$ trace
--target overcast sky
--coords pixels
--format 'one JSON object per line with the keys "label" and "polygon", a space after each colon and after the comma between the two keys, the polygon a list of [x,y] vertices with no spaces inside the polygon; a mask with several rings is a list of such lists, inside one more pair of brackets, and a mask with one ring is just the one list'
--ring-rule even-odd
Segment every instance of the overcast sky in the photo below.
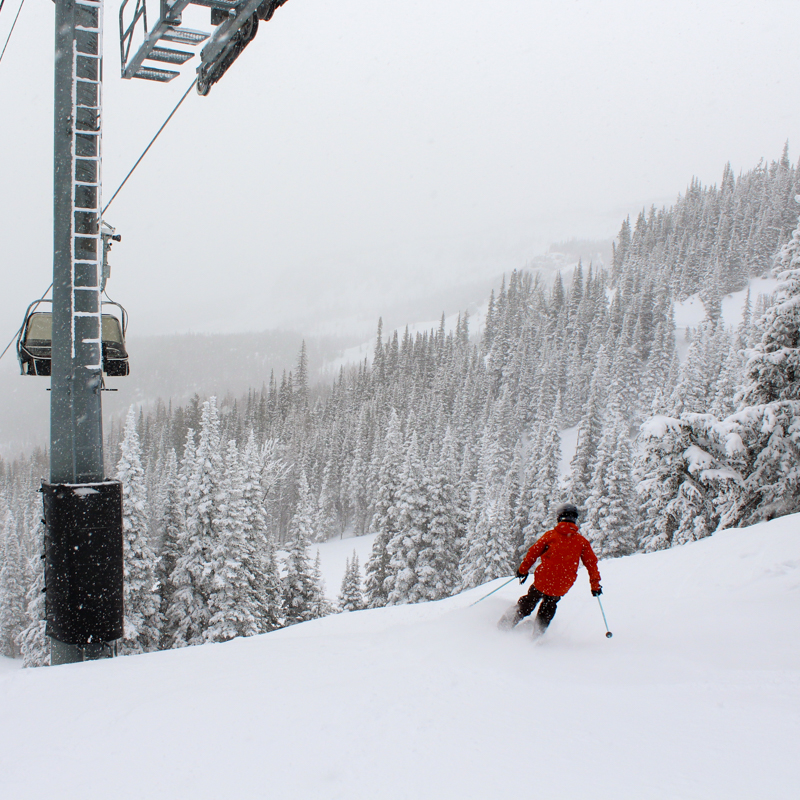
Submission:
{"label": "overcast sky", "polygon": [[[109,293],[130,309],[132,332],[233,331],[292,326],[308,332],[372,330],[379,314],[424,296],[446,296],[449,288],[487,279],[525,264],[551,242],[572,237],[612,237],[624,216],[648,205],[670,203],[695,174],[705,183],[719,182],[726,160],[738,171],[778,157],[787,138],[793,162],[800,153],[800,59],[797,48],[800,2],[680,2],[409,0],[401,4],[371,0],[288,0],[205,99],[192,93],[106,215],[124,237],[113,253]],[[0,70],[0,263],[5,281],[0,297],[0,333],[9,338],[27,305],[51,281],[52,93],[53,5],[49,0],[27,0]],[[170,85],[120,80],[116,3],[106,6],[104,154],[104,195],[108,199],[193,77],[195,58]],[[7,0],[0,17],[0,45],[15,14],[18,0]],[[193,27],[208,27],[206,9]]]}

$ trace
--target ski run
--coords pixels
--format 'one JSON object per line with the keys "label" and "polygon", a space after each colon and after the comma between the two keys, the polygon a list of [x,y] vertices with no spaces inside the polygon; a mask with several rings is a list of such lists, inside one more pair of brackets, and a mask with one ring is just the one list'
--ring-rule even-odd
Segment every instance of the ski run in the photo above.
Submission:
{"label": "ski run", "polygon": [[[741,800],[796,798],[800,744],[800,515],[790,515],[747,528],[727,530],[679,548],[602,561],[603,602],[615,638],[609,640],[583,568],[546,634],[534,644],[526,622],[509,634],[497,631],[495,622],[521,592],[516,581],[473,607],[469,605],[502,582],[501,578],[441,601],[344,613],[229,642],[45,669],[18,669],[19,661],[0,660],[0,795],[11,800],[48,797],[83,798],[301,799],[499,798],[518,794],[537,798],[611,800]],[[356,539],[321,544],[323,573],[333,582]]]}

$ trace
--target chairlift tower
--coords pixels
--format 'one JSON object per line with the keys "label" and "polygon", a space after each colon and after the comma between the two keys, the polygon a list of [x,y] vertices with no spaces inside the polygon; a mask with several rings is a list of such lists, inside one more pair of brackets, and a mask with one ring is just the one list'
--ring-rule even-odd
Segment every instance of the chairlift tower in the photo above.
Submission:
{"label": "chairlift tower", "polygon": [[122,635],[122,495],[120,483],[104,479],[101,393],[103,386],[102,320],[101,301],[104,243],[101,227],[102,34],[103,0],[55,0],[54,167],[54,234],[51,387],[50,483],[43,482],[45,521],[45,581],[48,635],[51,640],[51,664],[61,664],[109,655],[112,643]]}

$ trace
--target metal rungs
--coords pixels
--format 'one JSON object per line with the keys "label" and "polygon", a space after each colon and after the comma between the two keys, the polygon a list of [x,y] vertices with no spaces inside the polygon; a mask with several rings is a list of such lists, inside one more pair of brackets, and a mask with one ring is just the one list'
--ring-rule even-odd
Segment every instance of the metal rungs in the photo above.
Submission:
{"label": "metal rungs", "polygon": [[190,4],[210,8],[218,8],[224,10],[228,10],[235,9],[240,3],[236,0],[189,0]]}
{"label": "metal rungs", "polygon": [[161,35],[160,39],[165,41],[176,42],[188,45],[196,45],[204,41],[209,38],[210,33],[190,29],[182,27],[169,27],[165,33]]}
{"label": "metal rungs", "polygon": [[154,47],[148,55],[147,58],[154,61],[177,64],[183,64],[194,56],[194,53],[180,50],[175,50],[170,48],[158,47]]}
{"label": "metal rungs", "polygon": [[169,82],[180,74],[178,71],[159,69],[148,67],[141,67],[134,73],[134,77],[144,79],[160,82]]}

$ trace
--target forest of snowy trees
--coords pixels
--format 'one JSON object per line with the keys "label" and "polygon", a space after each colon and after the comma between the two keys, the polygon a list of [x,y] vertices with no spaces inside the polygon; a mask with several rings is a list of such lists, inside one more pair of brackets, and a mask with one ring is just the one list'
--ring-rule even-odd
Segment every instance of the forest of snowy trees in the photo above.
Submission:
{"label": "forest of snowy trees", "polygon": [[[728,165],[719,186],[703,187],[695,180],[673,206],[623,222],[609,269],[579,263],[566,284],[559,274],[551,286],[528,272],[514,272],[491,298],[480,336],[471,336],[467,314],[449,332],[443,324],[427,333],[383,336],[380,324],[373,357],[341,371],[331,387],[309,387],[304,347],[293,371],[238,399],[196,398],[184,408],[162,401],[153,410],[134,412],[106,433],[107,473],[124,484],[125,586],[125,653],[223,641],[318,617],[338,609],[326,599],[311,544],[337,536],[376,535],[363,573],[355,555],[348,563],[337,604],[340,611],[437,599],[514,572],[525,549],[552,523],[552,508],[568,498],[582,509],[581,528],[602,558],[664,548],[701,538],[718,530],[800,510],[800,230],[798,226],[800,170],[783,157],[736,177]],[[0,466],[0,652],[36,666],[47,662],[43,617],[39,480],[47,474],[46,456],[40,452]],[[773,271],[780,281],[776,294],[748,302],[741,324],[730,330],[721,318],[722,297]],[[699,293],[706,310],[706,320],[690,332],[687,356],[678,358],[673,304]],[[560,471],[562,432],[577,427],[577,445],[566,480]]]}

